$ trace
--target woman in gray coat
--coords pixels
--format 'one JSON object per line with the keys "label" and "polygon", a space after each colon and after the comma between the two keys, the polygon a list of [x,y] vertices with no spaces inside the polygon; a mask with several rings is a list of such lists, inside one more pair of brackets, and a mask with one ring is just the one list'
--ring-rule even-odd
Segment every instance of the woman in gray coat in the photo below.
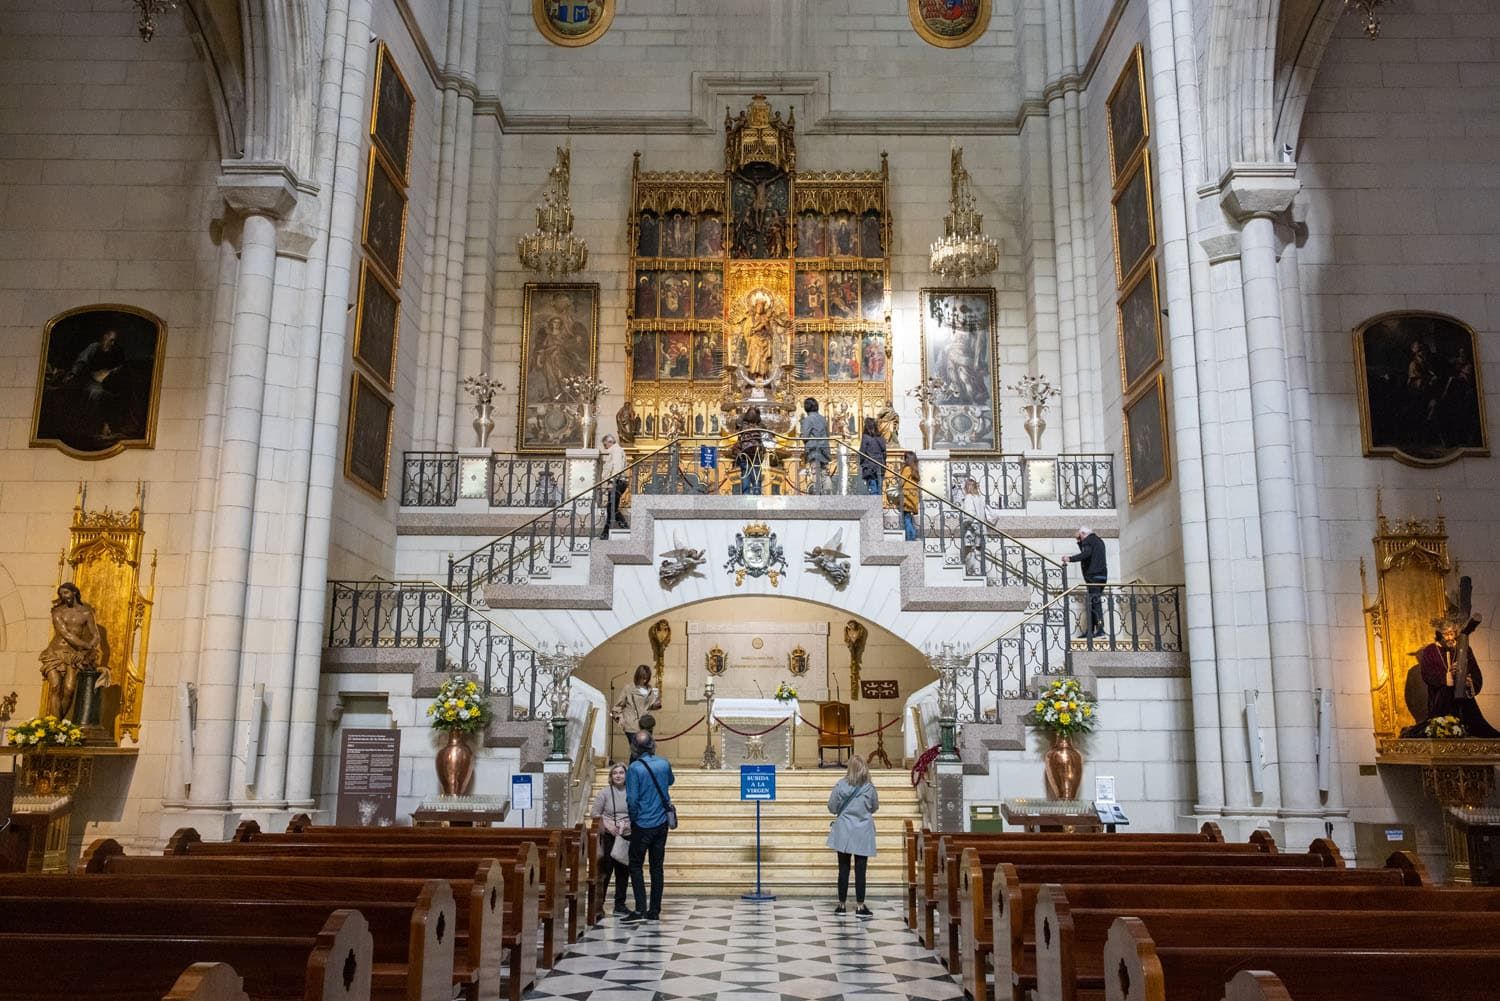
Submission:
{"label": "woman in gray coat", "polygon": [[829,797],[828,810],[835,815],[827,841],[828,846],[837,852],[839,866],[837,914],[845,914],[851,861],[855,872],[856,915],[869,918],[873,914],[864,903],[867,860],[876,855],[876,834],[873,816],[879,806],[878,794],[871,781],[867,764],[861,756],[855,754],[850,757],[846,774],[835,786]]}

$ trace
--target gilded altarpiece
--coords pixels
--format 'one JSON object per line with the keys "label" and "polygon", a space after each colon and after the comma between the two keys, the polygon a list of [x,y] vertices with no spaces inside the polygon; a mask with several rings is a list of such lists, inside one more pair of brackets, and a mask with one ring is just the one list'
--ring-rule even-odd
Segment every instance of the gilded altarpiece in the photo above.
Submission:
{"label": "gilded altarpiece", "polygon": [[725,434],[736,412],[748,402],[759,405],[768,428],[793,430],[802,397],[817,397],[835,433],[856,434],[862,417],[875,417],[891,398],[890,364],[888,168],[883,154],[879,170],[798,172],[794,115],[784,119],[757,95],[743,113],[725,120],[725,160],[723,172],[642,171],[639,153],[634,162],[629,236],[634,293],[628,305],[627,386],[637,447],[655,447],[674,437],[709,438]]}

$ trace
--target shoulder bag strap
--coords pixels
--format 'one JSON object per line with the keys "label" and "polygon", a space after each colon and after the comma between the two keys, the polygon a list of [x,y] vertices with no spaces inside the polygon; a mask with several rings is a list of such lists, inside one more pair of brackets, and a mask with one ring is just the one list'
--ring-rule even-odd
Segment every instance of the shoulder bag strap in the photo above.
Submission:
{"label": "shoulder bag strap", "polygon": [[653,785],[656,789],[663,802],[664,808],[671,808],[671,803],[670,799],[664,791],[656,778],[654,774],[654,770],[642,759],[643,767],[647,773]]}

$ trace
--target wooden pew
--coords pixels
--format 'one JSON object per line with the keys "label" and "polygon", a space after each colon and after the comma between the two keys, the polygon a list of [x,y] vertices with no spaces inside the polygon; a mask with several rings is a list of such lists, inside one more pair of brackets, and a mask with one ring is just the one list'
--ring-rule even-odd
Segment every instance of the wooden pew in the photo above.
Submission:
{"label": "wooden pew", "polygon": [[1410,921],[1386,936],[1380,946],[1341,948],[1289,946],[1168,946],[1154,940],[1145,921],[1123,916],[1112,924],[1103,955],[1104,997],[1109,1001],[1218,1001],[1225,996],[1225,980],[1241,970],[1272,971],[1288,996],[1299,1001],[1352,1001],[1396,997],[1406,1001],[1493,1001],[1500,978],[1500,948],[1490,941],[1487,948],[1408,948],[1400,944],[1401,937],[1411,926]]}
{"label": "wooden pew", "polygon": [[454,829],[462,835],[474,830],[497,835],[473,842],[446,838],[433,843],[417,839],[398,843],[375,836],[346,839],[320,837],[309,840],[296,836],[265,835],[247,842],[204,842],[193,828],[182,828],[170,838],[164,854],[173,856],[257,859],[270,857],[297,858],[373,858],[477,860],[528,845],[534,846],[540,866],[540,913],[542,937],[542,966],[551,968],[563,949],[558,937],[567,935],[570,910],[576,911],[577,893],[567,891],[568,849],[563,830],[545,828],[546,843],[539,843],[512,835],[508,829]]}
{"label": "wooden pew", "polygon": [[[1197,867],[1173,867],[1099,864],[1078,866],[1000,864],[986,869],[971,857],[967,871],[968,909],[972,927],[983,928],[983,920],[974,914],[973,888],[982,887],[990,901],[991,958],[995,971],[996,992],[1003,1001],[1009,994],[1019,1001],[1025,991],[1035,987],[1035,905],[1041,884],[1064,883],[1066,889],[1094,895],[1112,891],[1120,898],[1133,893],[1151,900],[1181,902],[1183,907],[1210,894],[1221,900],[1229,893],[1246,895],[1248,905],[1275,900],[1273,894],[1362,891],[1394,893],[1420,891],[1421,895],[1452,892],[1425,889],[1429,882],[1420,862],[1408,852],[1393,853],[1384,869]],[[1303,901],[1311,905],[1317,898],[1304,895]],[[1370,897],[1372,905],[1382,898]]]}
{"label": "wooden pew", "polygon": [[[15,897],[0,897],[0,936],[26,934],[68,934],[106,936],[128,929],[131,935],[161,938],[196,936],[216,938],[253,937],[316,938],[332,910],[327,904],[305,901],[190,900],[167,898],[47,897],[36,892]],[[373,939],[372,996],[397,1001],[450,1001],[456,984],[471,992],[477,970],[458,980],[454,975],[455,904],[449,883],[441,880],[427,881],[416,898],[403,903],[364,902],[358,907]]]}
{"label": "wooden pew", "polygon": [[1292,1001],[1290,994],[1286,990],[1279,978],[1267,971],[1244,970],[1239,972],[1226,984],[1224,1001]]}
{"label": "wooden pew", "polygon": [[[93,876],[106,875],[113,880],[134,881],[125,892],[137,893],[155,883],[194,877],[210,887],[215,880],[238,894],[265,894],[259,898],[345,896],[356,900],[398,893],[404,898],[403,885],[432,878],[445,879],[469,905],[459,911],[460,937],[467,936],[465,961],[484,970],[493,969],[498,949],[506,952],[504,995],[515,1001],[537,981],[540,871],[536,848],[529,844],[506,859],[469,860],[379,857],[307,858],[267,855],[253,857],[183,856],[129,856],[111,838],[94,842],[81,858],[79,871]],[[502,909],[498,946],[482,929],[476,937],[473,923],[476,905],[487,917],[497,908]],[[0,877],[1,888],[13,877]]]}
{"label": "wooden pew", "polygon": [[184,1000],[229,987],[226,972],[207,972],[202,965],[226,964],[243,973],[243,992],[261,1001],[369,1001],[371,989],[373,943],[367,926],[359,911],[334,910],[314,935],[262,937],[185,934],[162,936],[129,933],[35,932],[0,934],[0,998],[69,1001],[155,1001],[164,997]]}
{"label": "wooden pew", "polygon": [[250,1001],[243,988],[243,979],[226,963],[194,963],[182,973],[163,997],[162,1001]]}

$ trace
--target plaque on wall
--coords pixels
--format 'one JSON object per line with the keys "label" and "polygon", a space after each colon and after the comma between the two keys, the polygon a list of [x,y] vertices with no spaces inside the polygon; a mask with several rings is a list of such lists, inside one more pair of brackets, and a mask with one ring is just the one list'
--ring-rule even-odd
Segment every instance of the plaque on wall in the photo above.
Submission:
{"label": "plaque on wall", "polygon": [[348,729],[343,731],[337,806],[337,824],[341,826],[386,827],[394,825],[396,819],[400,732],[396,729]]}
{"label": "plaque on wall", "polygon": [[914,28],[923,40],[935,46],[947,48],[957,48],[969,45],[983,34],[989,23],[991,12],[991,0],[908,0],[909,18]]}
{"label": "plaque on wall", "polygon": [[533,19],[541,34],[556,45],[567,47],[586,46],[601,37],[608,29],[615,13],[615,0],[533,0]]}
{"label": "plaque on wall", "polygon": [[899,683],[893,679],[883,679],[877,680],[861,679],[861,696],[866,699],[889,700],[899,698]]}

